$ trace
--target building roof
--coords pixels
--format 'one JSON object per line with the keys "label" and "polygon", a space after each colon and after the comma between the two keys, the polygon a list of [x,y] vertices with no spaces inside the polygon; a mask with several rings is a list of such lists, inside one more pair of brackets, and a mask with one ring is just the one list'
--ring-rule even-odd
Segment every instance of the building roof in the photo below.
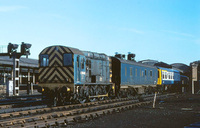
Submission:
{"label": "building roof", "polygon": [[[20,58],[20,63],[19,61],[20,67],[27,68],[38,68],[38,60],[36,59],[24,58]],[[2,66],[11,67],[13,64],[13,58],[11,58],[8,56],[0,56],[0,66]]]}
{"label": "building roof", "polygon": [[179,71],[183,73],[187,73],[191,71],[190,66],[187,65],[182,63],[173,63],[175,64],[171,64],[173,68],[175,68],[179,69]]}

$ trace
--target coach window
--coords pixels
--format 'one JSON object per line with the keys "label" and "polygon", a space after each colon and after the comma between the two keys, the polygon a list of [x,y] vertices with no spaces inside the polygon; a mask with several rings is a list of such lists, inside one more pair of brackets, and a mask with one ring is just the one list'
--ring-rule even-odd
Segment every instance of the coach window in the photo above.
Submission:
{"label": "coach window", "polygon": [[165,76],[163,71],[162,74],[163,79],[165,79]]}
{"label": "coach window", "polygon": [[40,57],[41,63],[40,61],[40,66],[45,67],[49,66],[49,56],[47,55],[41,55]]}
{"label": "coach window", "polygon": [[147,74],[147,72],[145,68],[145,77]]}
{"label": "coach window", "polygon": [[64,54],[63,59],[64,57],[63,62],[64,66],[72,66],[72,54],[70,53],[66,53],[68,54]]}
{"label": "coach window", "polygon": [[137,67],[135,70],[135,76],[137,76]]}
{"label": "coach window", "polygon": [[81,60],[81,68],[84,69],[84,63],[85,61],[83,57]]}
{"label": "coach window", "polygon": [[[152,73],[153,74],[151,70],[150,72],[150,76],[152,77]],[[159,78],[159,77],[158,76],[158,78]]]}
{"label": "coach window", "polygon": [[130,67],[130,76],[132,76],[132,67]]}

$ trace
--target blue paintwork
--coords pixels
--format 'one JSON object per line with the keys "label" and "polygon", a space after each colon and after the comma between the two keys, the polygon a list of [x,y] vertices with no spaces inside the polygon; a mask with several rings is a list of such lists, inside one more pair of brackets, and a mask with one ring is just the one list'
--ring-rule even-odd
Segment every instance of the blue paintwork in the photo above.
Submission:
{"label": "blue paintwork", "polygon": [[164,69],[165,72],[170,73],[174,73],[174,77],[171,79],[170,80],[167,76],[167,79],[163,79],[163,75],[161,75],[162,81],[162,85],[169,85],[178,84],[180,81],[180,72],[176,70],[167,68],[159,67],[156,68],[161,69],[161,73]]}
{"label": "blue paintwork", "polygon": [[174,71],[174,84],[179,84],[181,80],[181,76],[179,71],[175,70]]}
{"label": "blue paintwork", "polygon": [[[156,85],[157,81],[157,78],[158,74],[157,69],[156,67],[152,67],[145,65],[143,65],[139,64],[139,65],[135,62],[130,63],[130,60],[129,63],[126,63],[126,61],[123,62],[121,62],[121,83],[122,87],[124,85]],[[132,67],[132,74],[131,76],[130,71]],[[152,71],[152,76],[149,74],[151,74],[150,71]],[[145,69],[146,71],[146,76],[145,73]],[[126,74],[124,73],[127,72]],[[137,74],[136,72],[137,70]],[[125,71],[126,70],[128,71]]]}
{"label": "blue paintwork", "polygon": [[[76,54],[74,54],[74,83],[75,85],[92,84],[110,84],[110,77],[109,70],[110,72],[109,65],[109,61],[108,57],[104,54],[101,54],[89,52],[83,51],[84,55]],[[79,65],[78,67],[78,62],[77,60],[79,57]],[[89,63],[88,61],[90,61],[91,68],[90,66],[89,68]],[[84,68],[82,64],[82,63],[84,63]],[[87,66],[86,63],[86,61],[87,62]]]}
{"label": "blue paintwork", "polygon": [[[85,83],[85,74],[86,70],[85,65],[85,61],[83,63],[84,63],[84,67],[82,70],[82,67],[81,62],[86,59],[85,58],[85,56],[76,54],[74,54],[74,84],[79,85],[80,85]],[[79,57],[79,66],[78,68],[77,57]]]}

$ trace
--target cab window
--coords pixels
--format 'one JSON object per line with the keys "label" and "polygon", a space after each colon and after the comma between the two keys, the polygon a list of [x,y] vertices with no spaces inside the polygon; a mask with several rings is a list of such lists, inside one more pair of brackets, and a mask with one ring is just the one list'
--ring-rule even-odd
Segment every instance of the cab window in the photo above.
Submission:
{"label": "cab window", "polygon": [[67,53],[63,55],[63,62],[64,66],[72,66],[72,54],[71,53]]}
{"label": "cab window", "polygon": [[85,59],[83,58],[81,58],[81,68],[84,69],[84,65]]}
{"label": "cab window", "polygon": [[40,66],[45,67],[49,66],[49,56],[47,55],[40,55]]}

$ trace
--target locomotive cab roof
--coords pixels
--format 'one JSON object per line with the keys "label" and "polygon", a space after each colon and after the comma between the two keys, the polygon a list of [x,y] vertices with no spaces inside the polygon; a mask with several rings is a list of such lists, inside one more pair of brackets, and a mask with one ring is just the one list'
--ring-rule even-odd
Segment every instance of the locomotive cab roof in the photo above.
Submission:
{"label": "locomotive cab roof", "polygon": [[70,47],[68,47],[60,45],[55,45],[53,46],[45,47],[47,48],[43,49],[43,51],[39,54],[48,53],[48,51],[54,50],[58,50],[58,48],[60,48],[64,51],[67,51],[63,49],[66,49],[71,53],[75,54],[84,55],[83,52],[78,49]]}

